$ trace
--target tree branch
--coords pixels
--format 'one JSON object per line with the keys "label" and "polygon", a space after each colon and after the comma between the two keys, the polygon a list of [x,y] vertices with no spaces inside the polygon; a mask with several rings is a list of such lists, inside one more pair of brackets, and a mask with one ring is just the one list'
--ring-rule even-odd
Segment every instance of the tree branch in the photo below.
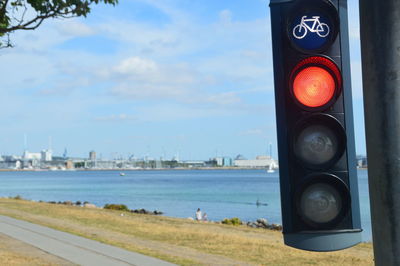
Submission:
{"label": "tree branch", "polygon": [[0,14],[3,18],[5,16],[6,10],[7,5],[9,0],[5,0],[5,1],[2,7],[1,8]]}
{"label": "tree branch", "polygon": [[[39,27],[43,22],[45,20],[49,18],[69,18],[82,16],[86,16],[90,11],[90,5],[102,3],[115,6],[118,2],[118,0],[0,0],[0,38],[5,39],[7,34],[7,41],[1,42],[0,40],[0,48],[8,47],[12,46],[10,42],[9,34],[17,30],[33,30]],[[28,9],[32,9],[37,15],[26,20],[25,21],[26,14]]]}

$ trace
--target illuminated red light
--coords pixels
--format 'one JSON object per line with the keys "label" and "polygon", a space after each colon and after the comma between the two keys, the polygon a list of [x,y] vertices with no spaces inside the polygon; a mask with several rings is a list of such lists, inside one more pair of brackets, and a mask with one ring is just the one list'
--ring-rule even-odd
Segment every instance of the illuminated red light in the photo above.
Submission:
{"label": "illuminated red light", "polygon": [[306,107],[313,108],[322,107],[330,103],[335,96],[341,85],[341,79],[340,72],[335,64],[327,58],[321,57],[310,57],[300,62],[296,67],[294,71],[295,74],[292,80],[292,89],[295,97],[298,102]]}
{"label": "illuminated red light", "polygon": [[322,106],[326,104],[331,100],[334,95],[336,87],[335,82],[332,76],[329,72],[324,69],[320,67],[313,67],[308,67],[300,71],[297,75],[294,80],[293,87],[293,91],[296,98],[299,102],[306,106],[311,107],[318,107]]}

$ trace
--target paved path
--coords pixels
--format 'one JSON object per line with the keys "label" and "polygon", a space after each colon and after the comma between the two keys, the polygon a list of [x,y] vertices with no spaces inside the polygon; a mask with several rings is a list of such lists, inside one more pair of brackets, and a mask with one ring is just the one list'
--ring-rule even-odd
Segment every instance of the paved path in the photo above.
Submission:
{"label": "paved path", "polygon": [[88,239],[27,222],[0,215],[0,232],[13,238],[24,242],[64,259],[80,265],[101,266],[133,265],[142,266],[168,266],[175,265],[161,260],[136,253]]}

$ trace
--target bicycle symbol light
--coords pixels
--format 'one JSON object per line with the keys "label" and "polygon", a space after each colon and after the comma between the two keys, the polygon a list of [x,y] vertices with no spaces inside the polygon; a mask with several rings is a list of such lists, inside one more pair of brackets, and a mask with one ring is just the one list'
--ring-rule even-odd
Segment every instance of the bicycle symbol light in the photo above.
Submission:
{"label": "bicycle symbol light", "polygon": [[329,35],[330,30],[329,26],[325,23],[321,23],[320,20],[320,16],[312,16],[312,18],[307,18],[307,16],[303,16],[300,23],[293,28],[293,36],[298,39],[302,39],[309,33],[307,32],[316,33],[319,37],[323,38]]}
{"label": "bicycle symbol light", "polygon": [[321,50],[329,44],[336,35],[335,24],[336,26],[336,18],[331,16],[329,13],[326,13],[321,10],[316,9],[312,11],[308,10],[295,12],[293,17],[289,18],[287,32],[289,38],[295,46],[301,49],[308,50]]}

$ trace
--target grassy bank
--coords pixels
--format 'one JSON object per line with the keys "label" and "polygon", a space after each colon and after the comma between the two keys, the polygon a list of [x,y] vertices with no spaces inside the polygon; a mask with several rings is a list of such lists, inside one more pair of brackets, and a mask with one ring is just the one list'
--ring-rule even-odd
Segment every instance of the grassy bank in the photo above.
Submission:
{"label": "grassy bank", "polygon": [[352,248],[342,251],[326,253],[305,252],[283,246],[281,233],[263,229],[255,229],[244,226],[235,226],[197,222],[189,220],[100,209],[91,209],[73,206],[57,205],[46,203],[39,203],[22,200],[8,199],[0,199],[0,214],[6,215],[16,218],[47,226],[134,251],[159,258],[182,265],[373,265],[371,244],[364,243]]}
{"label": "grassy bank", "polygon": [[69,262],[41,250],[23,242],[14,239],[4,235],[0,235],[0,265],[15,266],[27,266],[25,265],[34,266],[77,266],[74,264]]}

